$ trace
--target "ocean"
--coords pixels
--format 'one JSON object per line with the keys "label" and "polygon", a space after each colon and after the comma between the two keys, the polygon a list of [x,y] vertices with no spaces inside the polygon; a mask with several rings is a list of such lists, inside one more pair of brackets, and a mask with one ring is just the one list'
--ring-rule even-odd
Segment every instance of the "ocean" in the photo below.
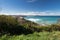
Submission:
{"label": "ocean", "polygon": [[60,16],[25,16],[24,18],[27,20],[40,24],[56,24],[56,23],[60,22]]}

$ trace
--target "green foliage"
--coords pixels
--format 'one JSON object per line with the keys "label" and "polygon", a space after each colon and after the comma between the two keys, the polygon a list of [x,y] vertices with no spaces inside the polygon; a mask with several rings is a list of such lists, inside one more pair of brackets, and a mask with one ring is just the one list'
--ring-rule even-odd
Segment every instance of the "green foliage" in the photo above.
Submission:
{"label": "green foliage", "polygon": [[14,36],[2,35],[4,36],[0,37],[0,40],[60,40],[60,32],[58,31],[54,31],[52,32],[38,32],[40,33],[34,32],[33,34],[23,35],[24,34],[20,35],[12,35]]}
{"label": "green foliage", "polygon": [[16,34],[14,35],[19,34],[25,34],[32,33],[32,30],[28,29],[27,29],[23,26],[19,25],[19,23],[15,17],[11,16],[9,16],[1,15],[0,18],[0,32],[1,34],[0,35],[7,34],[13,34],[11,35]]}

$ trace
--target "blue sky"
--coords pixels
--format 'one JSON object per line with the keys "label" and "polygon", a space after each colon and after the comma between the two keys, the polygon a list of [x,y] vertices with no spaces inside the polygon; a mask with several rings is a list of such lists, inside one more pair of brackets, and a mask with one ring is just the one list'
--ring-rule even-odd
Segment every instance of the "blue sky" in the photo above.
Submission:
{"label": "blue sky", "polygon": [[0,10],[1,14],[8,14],[13,15],[11,14],[20,15],[60,15],[60,11],[59,13],[60,9],[60,0],[0,0]]}

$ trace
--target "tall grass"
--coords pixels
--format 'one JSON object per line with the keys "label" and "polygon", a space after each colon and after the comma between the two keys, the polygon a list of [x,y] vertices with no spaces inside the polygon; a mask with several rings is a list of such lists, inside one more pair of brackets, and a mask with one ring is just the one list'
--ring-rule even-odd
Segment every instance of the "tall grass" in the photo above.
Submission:
{"label": "tall grass", "polygon": [[40,33],[34,32],[33,34],[23,35],[24,34],[20,35],[12,35],[14,36],[2,35],[4,36],[0,37],[0,40],[60,40],[60,32],[59,31],[55,31],[53,32],[38,32]]}

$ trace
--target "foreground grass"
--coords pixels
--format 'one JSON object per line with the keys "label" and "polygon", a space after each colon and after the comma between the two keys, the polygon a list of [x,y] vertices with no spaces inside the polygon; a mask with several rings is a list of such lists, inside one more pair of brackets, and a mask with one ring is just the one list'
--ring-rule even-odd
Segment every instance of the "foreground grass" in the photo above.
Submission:
{"label": "foreground grass", "polygon": [[3,35],[4,36],[0,37],[0,40],[60,40],[60,32],[59,31],[55,31],[53,32],[40,32],[38,33],[36,32],[32,34],[25,35],[21,34],[23,35],[15,35],[11,36]]}

